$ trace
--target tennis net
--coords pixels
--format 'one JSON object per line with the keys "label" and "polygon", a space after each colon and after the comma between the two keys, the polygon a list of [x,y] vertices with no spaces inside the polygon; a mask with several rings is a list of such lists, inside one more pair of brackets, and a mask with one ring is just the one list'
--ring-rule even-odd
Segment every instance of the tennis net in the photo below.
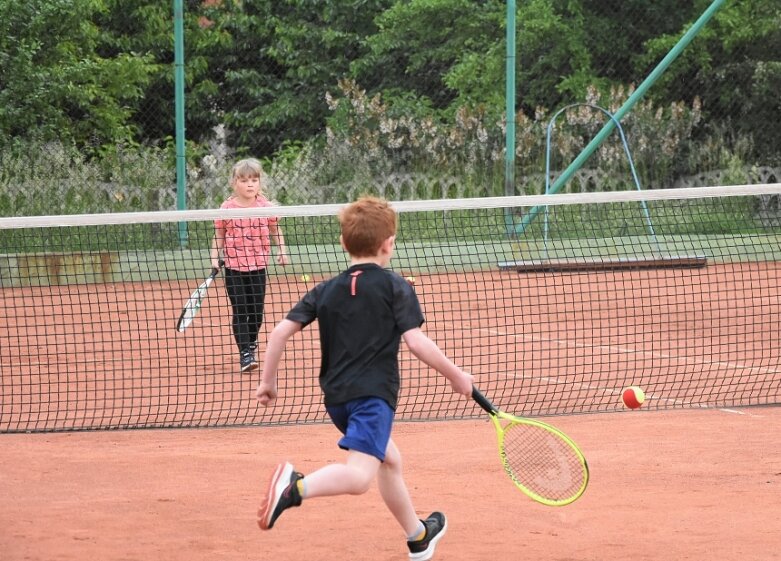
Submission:
{"label": "tennis net", "polygon": [[[477,383],[502,409],[529,416],[623,410],[619,393],[625,386],[640,385],[647,394],[647,409],[742,406],[781,403],[781,184],[392,203],[400,214],[396,250],[391,268],[412,279],[427,319],[424,329],[454,361],[475,375]],[[339,245],[338,205],[253,209],[13,218],[0,219],[0,432],[217,426],[325,421],[317,379],[320,357],[316,326],[309,327],[290,340],[280,369],[280,396],[274,407],[262,408],[253,397],[260,371],[241,375],[231,325],[231,310],[222,275],[217,276],[192,324],[182,333],[175,326],[184,302],[207,275],[215,219],[279,215],[292,262],[286,267],[269,266],[264,323],[259,338],[258,357],[262,359],[267,334],[309,288],[347,267],[349,261]],[[448,383],[401,349],[402,391],[397,416],[402,420],[466,418],[480,415],[473,403],[451,393]]]}

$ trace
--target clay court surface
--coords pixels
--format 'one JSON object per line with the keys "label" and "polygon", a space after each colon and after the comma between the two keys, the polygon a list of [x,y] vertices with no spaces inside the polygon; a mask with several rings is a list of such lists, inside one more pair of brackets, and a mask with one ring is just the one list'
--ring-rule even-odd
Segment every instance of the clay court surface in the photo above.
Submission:
{"label": "clay court surface", "polygon": [[[422,518],[435,508],[449,515],[449,531],[436,550],[438,560],[638,561],[761,561],[781,559],[781,407],[721,407],[779,402],[781,341],[778,328],[780,267],[762,266],[708,266],[705,278],[689,270],[576,274],[551,284],[546,277],[505,272],[454,277],[419,274],[416,286],[428,318],[426,329],[501,407],[530,416],[578,411],[589,414],[544,417],[577,440],[589,462],[593,478],[584,496],[571,506],[554,508],[538,505],[514,488],[501,469],[492,424],[486,419],[397,423],[394,433],[405,459],[407,481]],[[408,558],[403,536],[373,488],[366,496],[315,499],[284,515],[270,533],[259,531],[255,515],[268,479],[276,463],[287,458],[304,474],[345,456],[336,446],[337,431],[326,423],[224,428],[121,430],[24,434],[30,431],[168,424],[173,426],[310,421],[324,418],[315,379],[318,350],[313,329],[291,344],[277,408],[264,411],[252,397],[257,380],[235,375],[224,291],[219,284],[190,332],[173,336],[173,323],[192,283],[168,284],[155,291],[131,284],[27,288],[0,291],[2,322],[9,334],[2,364],[12,364],[0,400],[2,428],[11,432],[0,436],[0,561],[212,561],[216,560],[387,561]],[[398,418],[474,416],[475,404],[453,398],[444,383],[411,361],[406,350],[401,354],[405,381]],[[278,280],[272,285],[265,330],[274,324],[307,287],[302,282]],[[44,329],[31,313],[10,313],[46,294],[60,312]],[[643,386],[650,399],[639,412],[620,411],[619,390],[632,382]],[[141,337],[107,327],[108,312],[123,319],[122,325],[146,325]],[[92,309],[91,286],[102,306]]]}
{"label": "clay court surface", "polygon": [[[661,560],[759,561],[781,559],[781,446],[777,439],[781,407],[629,412],[548,418],[579,442],[590,462],[592,480],[583,498],[567,507],[553,508],[535,504],[513,487],[500,468],[490,421],[480,420],[397,424],[394,435],[406,460],[406,478],[421,517],[438,508],[449,516],[449,531],[438,547],[435,559],[454,561],[498,559],[550,561]],[[273,530],[261,533],[254,518],[266,480],[277,461],[288,458],[304,473],[344,457],[335,444],[337,436],[331,425],[314,425],[225,429],[191,429],[0,435],[0,558],[7,560],[183,561],[262,560],[343,561],[349,559],[385,561],[407,559],[404,541],[374,487],[363,497],[318,498],[282,516]]]}

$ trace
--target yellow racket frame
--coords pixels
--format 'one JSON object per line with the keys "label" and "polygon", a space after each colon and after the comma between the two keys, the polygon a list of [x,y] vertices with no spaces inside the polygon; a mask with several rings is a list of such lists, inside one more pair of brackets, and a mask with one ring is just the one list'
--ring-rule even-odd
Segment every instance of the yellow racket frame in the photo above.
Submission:
{"label": "yellow racket frame", "polygon": [[[514,416],[498,409],[474,386],[472,397],[489,415],[496,429],[498,449],[503,468],[516,487],[529,497],[539,503],[549,506],[564,506],[570,504],[582,496],[589,482],[589,469],[585,456],[573,440],[561,431],[554,427],[541,421]],[[546,431],[562,442],[572,450],[582,469],[582,483],[575,493],[568,497],[561,499],[552,499],[542,496],[525,486],[517,479],[511,466],[506,456],[504,440],[506,432],[512,425],[523,425],[532,426]],[[506,420],[506,424],[501,423]]]}

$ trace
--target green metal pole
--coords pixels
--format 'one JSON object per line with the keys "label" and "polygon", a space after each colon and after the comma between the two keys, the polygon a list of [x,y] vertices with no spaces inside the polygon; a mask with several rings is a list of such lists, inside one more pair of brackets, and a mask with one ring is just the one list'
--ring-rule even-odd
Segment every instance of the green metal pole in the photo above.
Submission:
{"label": "green metal pole", "polygon": [[[516,93],[515,74],[516,64],[515,60],[516,54],[516,0],[507,0],[506,31],[506,117],[506,136],[504,190],[506,196],[515,196],[515,139],[516,135],[515,122],[515,103]],[[513,232],[513,222],[512,211],[508,209],[505,215],[505,221],[509,232]]]}
{"label": "green metal pole", "polygon": [[[647,91],[701,30],[723,4],[726,0],[715,0],[710,6],[700,17],[643,82],[614,115],[615,119],[619,121],[626,115],[636,102],[640,100]],[[550,189],[550,194],[558,192],[584,163],[615,128],[615,123],[611,118],[600,131],[553,184]],[[523,233],[528,226],[544,207],[539,205],[530,210],[516,227],[516,233]]]}
{"label": "green metal pole", "polygon": [[[185,131],[184,86],[185,81],[184,68],[184,13],[183,0],[173,0],[174,26],[175,72],[175,128],[176,160],[177,210],[185,210],[187,206],[186,195]],[[178,224],[180,244],[186,247],[188,239],[187,225],[184,221]]]}

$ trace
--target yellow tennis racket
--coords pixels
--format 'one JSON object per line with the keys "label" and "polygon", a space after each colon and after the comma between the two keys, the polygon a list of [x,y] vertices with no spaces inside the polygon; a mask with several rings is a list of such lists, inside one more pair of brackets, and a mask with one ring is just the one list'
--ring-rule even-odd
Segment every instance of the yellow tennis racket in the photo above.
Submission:
{"label": "yellow tennis racket", "polygon": [[585,491],[590,477],[586,459],[576,444],[567,436],[556,428],[540,421],[518,417],[499,410],[474,386],[471,397],[489,414],[497,433],[500,458],[505,471],[512,481],[521,491],[534,500],[547,506],[564,506],[578,499]]}

